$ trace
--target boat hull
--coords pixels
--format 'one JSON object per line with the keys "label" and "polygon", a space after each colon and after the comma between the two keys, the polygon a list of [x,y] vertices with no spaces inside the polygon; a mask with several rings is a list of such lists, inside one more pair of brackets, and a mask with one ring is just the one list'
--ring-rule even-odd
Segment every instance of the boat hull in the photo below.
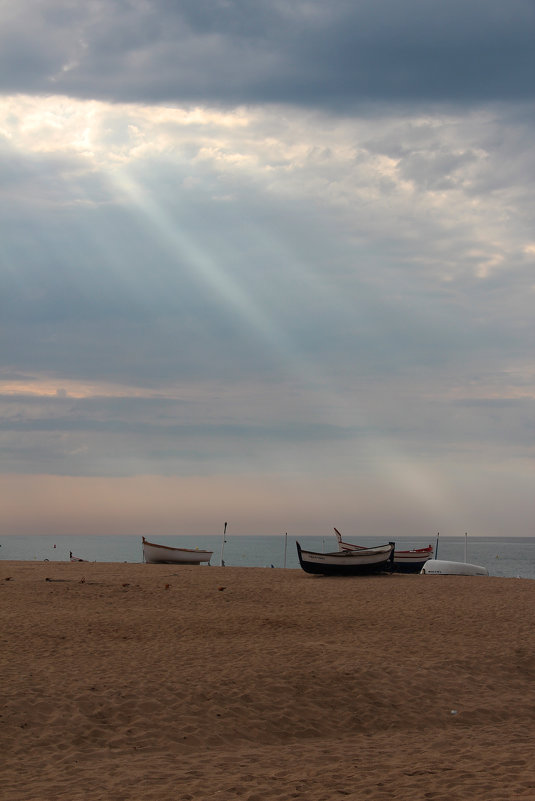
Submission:
{"label": "boat hull", "polygon": [[474,564],[431,559],[427,561],[420,573],[427,575],[465,575],[472,576],[476,575],[489,576],[487,568]]}
{"label": "boat hull", "polygon": [[142,542],[143,550],[143,558],[146,563],[157,564],[183,564],[198,565],[202,563],[209,563],[214,552],[196,549],[188,549],[165,546],[148,542],[143,538]]}
{"label": "boat hull", "polygon": [[428,548],[409,551],[394,551],[393,568],[393,572],[410,573],[420,573],[426,562],[432,558],[432,547]]}
{"label": "boat hull", "polygon": [[356,552],[339,551],[330,553],[320,553],[303,550],[297,541],[296,545],[301,568],[306,572],[311,574],[332,575],[362,575],[387,571],[391,569],[394,547],[393,543],[375,548],[363,548]]}

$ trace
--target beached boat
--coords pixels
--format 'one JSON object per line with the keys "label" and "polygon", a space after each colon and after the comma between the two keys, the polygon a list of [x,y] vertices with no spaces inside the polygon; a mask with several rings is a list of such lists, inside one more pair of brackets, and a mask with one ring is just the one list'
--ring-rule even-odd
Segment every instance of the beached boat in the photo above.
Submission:
{"label": "beached boat", "polygon": [[485,567],[464,562],[460,562],[432,559],[426,562],[421,571],[421,574],[430,575],[462,575],[473,576],[477,575],[488,576],[488,571]]}
{"label": "beached boat", "polygon": [[87,560],[74,556],[73,555],[71,551],[69,556],[70,560],[70,562],[86,562]]}
{"label": "beached boat", "polygon": [[441,560],[437,559],[439,534],[437,534],[437,542],[435,554],[435,558],[426,562],[421,571],[422,574],[433,575],[463,575],[474,576],[476,575],[489,576],[488,569],[483,566],[468,563],[468,533],[465,533],[464,544],[464,562]]}
{"label": "beached boat", "polygon": [[[416,549],[401,550],[395,549],[392,565],[393,572],[415,573],[419,573],[426,562],[433,557],[433,547],[431,544],[425,547]],[[339,550],[344,551],[357,551],[362,549],[363,547],[343,541],[341,534],[335,527],[334,529],[338,542]]]}
{"label": "beached boat", "polygon": [[199,564],[205,562],[209,563],[213,553],[212,551],[172,547],[148,542],[143,536],[142,539],[143,557],[145,562],[150,563],[179,564]]}
{"label": "beached boat", "polygon": [[327,553],[321,553],[303,550],[298,541],[296,544],[300,565],[305,572],[313,574],[334,575],[352,575],[367,574],[390,570],[394,551],[394,542],[372,548],[363,548],[353,551],[343,550]]}

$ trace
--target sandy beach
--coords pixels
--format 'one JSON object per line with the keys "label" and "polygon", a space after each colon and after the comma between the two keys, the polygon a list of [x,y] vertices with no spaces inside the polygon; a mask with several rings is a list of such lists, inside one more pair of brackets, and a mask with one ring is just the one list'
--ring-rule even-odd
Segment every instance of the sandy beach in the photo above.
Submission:
{"label": "sandy beach", "polygon": [[535,582],[529,580],[446,576],[311,577],[299,570],[130,564],[18,562],[0,562],[1,646],[1,776],[3,801],[97,801],[160,801],[200,799],[258,801],[358,799],[508,800],[535,799],[535,764],[533,759],[535,655],[533,624]]}

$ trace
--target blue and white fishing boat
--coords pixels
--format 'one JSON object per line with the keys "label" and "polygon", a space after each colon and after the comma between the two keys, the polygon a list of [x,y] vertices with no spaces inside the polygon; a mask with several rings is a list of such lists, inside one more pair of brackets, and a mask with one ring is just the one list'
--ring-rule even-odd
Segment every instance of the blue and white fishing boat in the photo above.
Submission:
{"label": "blue and white fishing boat", "polygon": [[298,556],[301,567],[306,573],[328,575],[358,575],[382,572],[391,570],[395,544],[393,542],[375,547],[358,549],[353,551],[343,550],[327,553],[322,553],[303,550],[298,542],[296,542]]}

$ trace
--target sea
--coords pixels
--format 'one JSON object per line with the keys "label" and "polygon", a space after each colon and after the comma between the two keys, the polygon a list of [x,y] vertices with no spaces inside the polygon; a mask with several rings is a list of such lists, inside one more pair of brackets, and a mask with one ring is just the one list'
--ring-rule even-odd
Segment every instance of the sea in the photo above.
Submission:
{"label": "sea", "polygon": [[[299,569],[296,546],[296,539],[305,550],[324,552],[337,550],[336,537],[276,535],[227,535],[181,536],[146,536],[149,541],[174,547],[196,548],[213,551],[211,562],[213,566],[257,567]],[[75,535],[17,535],[0,536],[0,562],[8,560],[37,561],[68,561],[71,554],[86,561],[95,562],[139,563],[143,561],[141,536],[125,535]],[[535,579],[535,537],[519,537],[495,538],[455,536],[442,536],[431,538],[400,538],[395,540],[398,549],[417,548],[432,544],[436,558],[457,561],[465,561],[486,567],[491,576],[515,578]],[[360,537],[351,541],[367,547],[382,544],[388,540],[375,537]]]}

